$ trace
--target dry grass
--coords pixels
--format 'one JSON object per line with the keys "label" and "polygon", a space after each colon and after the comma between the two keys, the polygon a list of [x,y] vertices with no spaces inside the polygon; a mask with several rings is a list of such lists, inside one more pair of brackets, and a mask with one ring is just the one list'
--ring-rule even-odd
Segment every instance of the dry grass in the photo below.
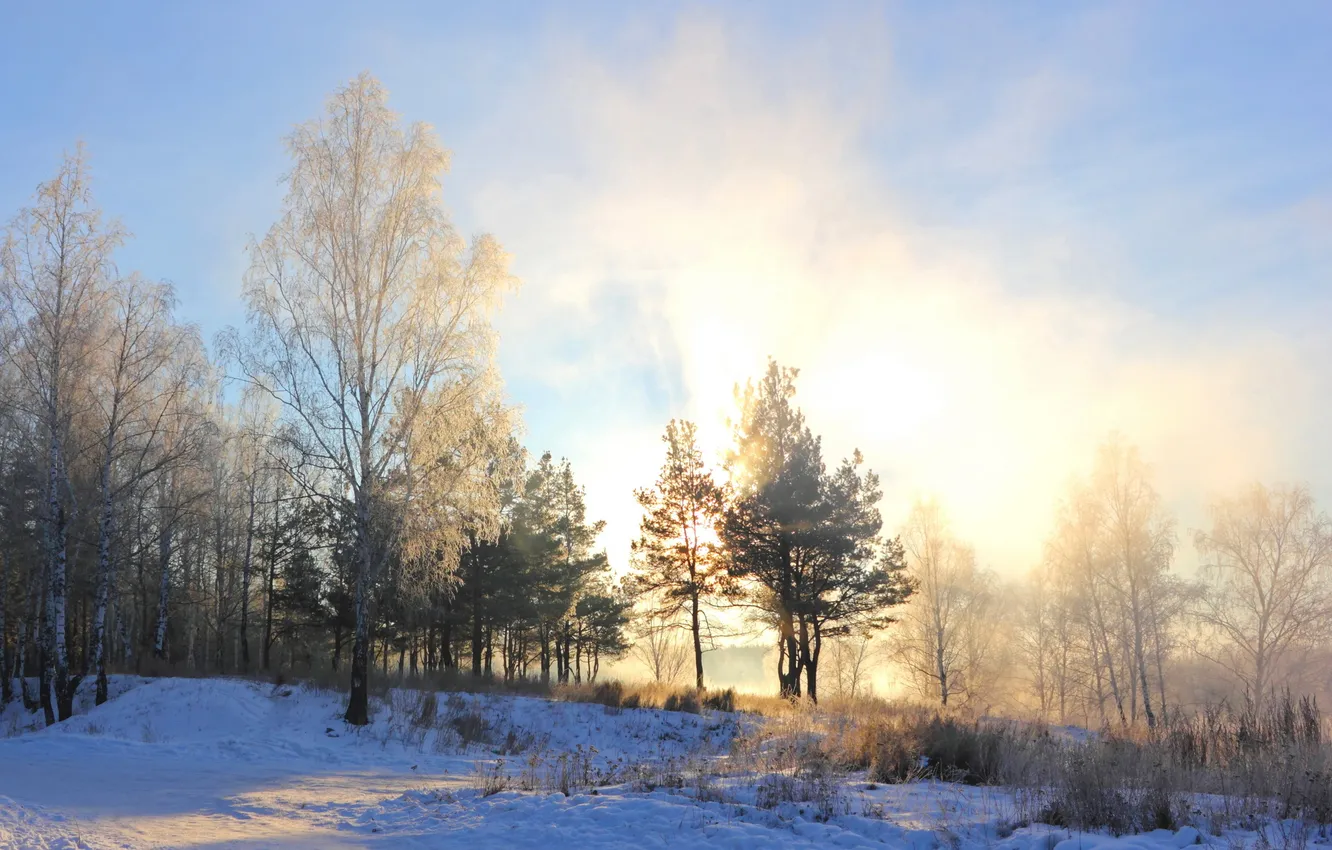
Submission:
{"label": "dry grass", "polygon": [[[494,753],[529,755],[523,787],[565,791],[617,780],[640,786],[690,789],[701,798],[723,798],[727,788],[750,787],[767,803],[808,803],[821,813],[843,805],[835,792],[850,771],[865,771],[870,782],[893,783],[927,779],[1005,787],[1021,800],[1022,818],[1075,828],[1128,832],[1190,823],[1211,833],[1278,822],[1325,827],[1332,823],[1332,756],[1326,723],[1312,700],[1276,699],[1262,710],[1216,708],[1174,720],[1164,729],[1103,730],[1079,741],[1036,723],[969,718],[908,703],[870,698],[819,704],[741,693],[612,681],[563,685],[472,676],[454,671],[402,677],[371,675],[378,703],[394,713],[396,735],[422,746],[433,731],[436,748],[483,744]],[[436,697],[461,692],[520,695],[604,705],[608,712],[645,708],[692,712],[711,710],[748,712],[765,718],[736,740],[724,767],[713,761],[644,764],[598,771],[582,753],[552,754],[521,730],[488,727],[484,716],[461,708],[465,701]],[[319,670],[289,679],[336,692],[344,690],[346,672]],[[146,674],[197,675],[173,665],[149,665]]]}

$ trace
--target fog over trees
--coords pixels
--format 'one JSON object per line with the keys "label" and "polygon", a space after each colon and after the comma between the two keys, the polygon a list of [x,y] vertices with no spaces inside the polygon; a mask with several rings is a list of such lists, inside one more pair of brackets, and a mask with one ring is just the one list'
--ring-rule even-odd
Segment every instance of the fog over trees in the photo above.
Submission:
{"label": "fog over trees", "polygon": [[[904,516],[883,516],[879,469],[891,469],[893,458],[825,458],[820,409],[801,409],[796,367],[775,362],[738,380],[726,446],[704,446],[697,424],[677,418],[664,425],[658,476],[632,493],[642,520],[624,570],[613,569],[577,470],[557,452],[526,449],[518,403],[507,395],[494,356],[500,340],[491,321],[517,283],[496,237],[459,237],[440,200],[449,156],[429,126],[402,120],[375,79],[363,74],[333,94],[322,114],[292,132],[281,213],[249,250],[244,326],[225,330],[210,347],[178,315],[173,287],[115,262],[128,232],[97,206],[87,152],[76,147],[8,223],[0,251],[0,701],[20,700],[54,724],[71,716],[74,690],[88,677],[104,703],[109,672],[336,674],[348,687],[347,722],[366,724],[372,679],[440,673],[555,685],[602,680],[610,663],[661,682],[711,688],[708,653],[745,641],[770,646],[772,692],[812,700],[891,692],[951,710],[1000,711],[1098,727],[1157,726],[1209,699],[1260,704],[1281,690],[1325,694],[1332,637],[1332,523],[1301,484],[1257,483],[1214,500],[1207,529],[1180,529],[1147,461],[1127,436],[1109,434],[1056,505],[1030,506],[1051,516],[1039,564],[993,564],[948,517],[947,493],[921,495]],[[1197,576],[1175,568],[1183,538],[1203,562]]]}

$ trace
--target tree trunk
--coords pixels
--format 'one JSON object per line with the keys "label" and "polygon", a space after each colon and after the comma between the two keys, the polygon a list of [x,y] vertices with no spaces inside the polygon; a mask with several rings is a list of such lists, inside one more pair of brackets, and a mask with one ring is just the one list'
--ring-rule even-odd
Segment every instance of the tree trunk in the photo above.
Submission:
{"label": "tree trunk", "polygon": [[549,685],[550,681],[551,651],[551,637],[548,624],[543,622],[539,627],[539,657],[541,669],[541,681],[543,685]]}
{"label": "tree trunk", "polygon": [[781,647],[781,653],[779,661],[779,695],[784,698],[792,698],[799,697],[801,688],[799,679],[800,673],[799,647],[791,615],[784,609],[779,616],[779,624]]}
{"label": "tree trunk", "polygon": [[273,626],[273,593],[276,576],[278,540],[280,532],[280,500],[275,498],[273,516],[273,528],[269,543],[266,564],[264,622],[264,632],[261,663],[264,671],[270,670]]}
{"label": "tree trunk", "polygon": [[157,623],[153,651],[156,658],[165,660],[168,620],[168,610],[170,575],[170,562],[172,551],[172,529],[170,525],[164,525],[159,534],[159,559],[161,570],[157,606]]}
{"label": "tree trunk", "polygon": [[701,691],[704,687],[704,679],[703,656],[701,640],[700,613],[700,606],[698,589],[696,584],[691,590],[691,624],[696,678],[695,687]]}
{"label": "tree trunk", "polygon": [[482,619],[479,556],[473,551],[469,556],[472,563],[472,635],[471,639],[472,675],[478,677],[482,675],[482,640],[483,624]]}
{"label": "tree trunk", "polygon": [[372,546],[370,538],[370,509],[364,485],[357,491],[357,523],[358,567],[356,576],[354,606],[355,610],[355,629],[353,638],[350,695],[345,720],[352,725],[363,726],[368,724],[369,620],[370,573],[372,565]]}
{"label": "tree trunk", "polygon": [[114,531],[114,514],[111,490],[111,461],[114,448],[114,430],[108,437],[106,455],[101,473],[102,507],[99,525],[98,564],[98,580],[95,603],[93,629],[93,665],[96,675],[96,705],[103,705],[108,700],[108,685],[106,667],[107,644],[106,635],[106,621],[111,589],[113,585],[111,544]]}
{"label": "tree trunk", "polygon": [[[20,694],[24,709],[30,713],[36,711],[40,706],[40,701],[30,695],[27,679],[29,671],[27,662],[28,646],[28,627],[26,623],[20,623],[16,652],[17,656],[15,666],[20,688]],[[34,613],[33,628],[36,628],[35,611]]]}
{"label": "tree trunk", "polygon": [[67,618],[68,596],[67,571],[67,517],[59,491],[63,480],[61,455],[58,442],[52,439],[49,490],[50,523],[48,545],[48,555],[50,566],[50,583],[49,587],[51,616],[50,637],[51,655],[48,660],[54,667],[54,687],[58,719],[63,721],[72,715],[73,696],[80,677],[70,678],[67,644]]}
{"label": "tree trunk", "polygon": [[440,661],[444,669],[451,670],[455,668],[455,658],[452,645],[452,631],[453,621],[451,604],[446,598],[445,605],[445,613],[440,628],[440,650],[441,656]]}
{"label": "tree trunk", "polygon": [[254,523],[256,504],[255,483],[251,481],[249,492],[249,500],[244,553],[242,564],[241,606],[240,615],[240,644],[241,670],[248,672],[250,659],[248,639],[248,617],[250,605],[250,593]]}
{"label": "tree trunk", "polygon": [[12,700],[12,672],[7,653],[6,604],[9,588],[8,560],[0,552],[0,710]]}
{"label": "tree trunk", "polygon": [[806,691],[812,702],[817,704],[818,700],[817,681],[817,675],[819,660],[821,653],[821,626],[816,620],[813,624],[812,641],[809,645],[805,660],[806,683]]}
{"label": "tree trunk", "polygon": [[1141,601],[1136,589],[1133,594],[1134,642],[1135,663],[1138,669],[1138,675],[1141,688],[1145,719],[1149,728],[1156,728],[1156,718],[1151,705],[1151,693],[1148,676],[1142,625]]}

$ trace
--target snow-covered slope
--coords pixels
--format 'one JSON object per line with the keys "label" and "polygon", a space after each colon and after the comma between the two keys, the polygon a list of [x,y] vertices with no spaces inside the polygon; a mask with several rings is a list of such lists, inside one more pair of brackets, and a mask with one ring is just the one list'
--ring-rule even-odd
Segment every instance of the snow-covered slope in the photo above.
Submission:
{"label": "snow-covered slope", "polygon": [[1196,843],[1233,849],[1255,843],[1256,834],[1206,837],[1191,829],[1115,839],[1027,824],[1018,800],[1003,790],[928,783],[876,787],[857,776],[798,778],[763,772],[733,737],[761,738],[760,720],[712,712],[697,715],[501,696],[392,692],[377,705],[373,724],[360,730],[341,723],[342,696],[309,688],[220,679],[119,680],[116,699],[54,727],[0,740],[0,847],[410,847],[543,848],[664,847],[890,847],[962,850],[1172,850]]}

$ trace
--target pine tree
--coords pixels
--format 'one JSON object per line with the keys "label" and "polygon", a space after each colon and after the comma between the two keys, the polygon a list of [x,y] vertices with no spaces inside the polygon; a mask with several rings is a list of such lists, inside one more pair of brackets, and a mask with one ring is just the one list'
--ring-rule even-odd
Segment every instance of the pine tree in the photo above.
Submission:
{"label": "pine tree", "polygon": [[888,610],[904,601],[911,591],[902,571],[901,546],[895,540],[883,545],[878,537],[882,522],[876,505],[880,495],[876,476],[856,472],[861,460],[858,452],[830,475],[823,465],[820,440],[806,424],[802,412],[792,404],[798,371],[771,361],[761,381],[736,392],[741,416],[734,426],[736,445],[726,461],[731,478],[721,529],[732,596],[758,613],[761,621],[777,630],[779,641],[778,693],[786,697],[799,697],[804,673],[808,695],[817,701],[817,671],[824,636],[880,627],[891,621]]}
{"label": "pine tree", "polygon": [[649,600],[649,617],[674,622],[684,613],[692,642],[696,688],[704,687],[703,650],[704,618],[703,603],[720,592],[720,582],[726,575],[720,568],[715,526],[722,513],[722,493],[703,463],[702,453],[697,444],[697,429],[693,422],[671,420],[663,437],[667,456],[655,485],[635,492],[635,497],[645,512],[641,522],[641,536],[633,548],[634,570],[631,581],[635,593]]}

